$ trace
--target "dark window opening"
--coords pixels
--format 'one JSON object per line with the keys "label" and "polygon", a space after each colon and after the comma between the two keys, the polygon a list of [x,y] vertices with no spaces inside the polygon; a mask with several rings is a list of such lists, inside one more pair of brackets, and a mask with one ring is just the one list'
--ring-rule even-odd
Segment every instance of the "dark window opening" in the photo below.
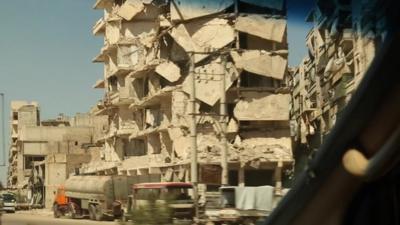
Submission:
{"label": "dark window opening", "polygon": [[128,139],[123,139],[123,145],[124,155],[125,157],[136,156],[142,156],[147,154],[146,149],[145,141],[142,139],[133,139],[129,141]]}
{"label": "dark window opening", "polygon": [[132,89],[135,95],[140,99],[144,97],[145,95],[144,83],[144,79],[142,78],[138,78],[132,81]]}
{"label": "dark window opening", "polygon": [[171,82],[170,82],[166,79],[163,77],[159,76],[159,81],[161,88],[163,88],[167,86],[170,86],[171,84]]}
{"label": "dark window opening", "polygon": [[149,79],[147,76],[143,81],[143,96],[147,96],[149,93]]}
{"label": "dark window opening", "polygon": [[45,157],[43,156],[25,156],[24,159],[24,169],[32,169],[33,167],[34,162],[39,162],[45,160]]}
{"label": "dark window opening", "polygon": [[238,170],[229,170],[228,175],[228,184],[231,186],[238,186],[239,183],[238,178]]}
{"label": "dark window opening", "polygon": [[258,186],[269,185],[274,186],[273,178],[274,174],[274,171],[272,170],[246,170],[245,173],[245,186]]}
{"label": "dark window opening", "polygon": [[18,120],[18,112],[13,112],[13,120]]}
{"label": "dark window opening", "polygon": [[[273,88],[275,84],[276,80],[271,78],[262,76],[252,73],[245,71],[243,71],[240,76],[241,76],[241,86],[244,87],[269,87]],[[276,81],[279,82],[281,81]]]}
{"label": "dark window opening", "polygon": [[115,0],[115,4],[119,6],[120,6],[124,3],[125,3],[126,0]]}
{"label": "dark window opening", "polygon": [[118,80],[115,76],[111,76],[108,81],[109,83],[109,88],[110,92],[116,92],[118,89]]}

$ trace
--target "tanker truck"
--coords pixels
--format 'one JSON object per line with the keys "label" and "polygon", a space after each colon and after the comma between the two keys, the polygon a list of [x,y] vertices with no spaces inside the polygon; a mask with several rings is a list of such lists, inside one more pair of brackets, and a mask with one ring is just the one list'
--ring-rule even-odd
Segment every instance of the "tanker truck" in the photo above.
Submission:
{"label": "tanker truck", "polygon": [[54,217],[58,218],[61,216],[68,215],[72,218],[82,218],[88,216],[90,219],[100,221],[106,219],[112,219],[121,218],[123,215],[122,205],[126,204],[130,188],[133,183],[131,177],[116,175],[114,176],[73,176],[66,180],[64,187],[59,187],[56,194],[53,206]]}

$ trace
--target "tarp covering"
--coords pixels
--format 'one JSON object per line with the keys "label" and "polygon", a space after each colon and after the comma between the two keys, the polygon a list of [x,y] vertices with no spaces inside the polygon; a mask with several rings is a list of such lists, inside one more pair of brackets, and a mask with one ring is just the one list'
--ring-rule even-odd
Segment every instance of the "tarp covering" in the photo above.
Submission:
{"label": "tarp covering", "polygon": [[248,210],[259,210],[272,211],[274,202],[274,186],[260,186],[258,187],[235,187],[235,204],[237,209]]}

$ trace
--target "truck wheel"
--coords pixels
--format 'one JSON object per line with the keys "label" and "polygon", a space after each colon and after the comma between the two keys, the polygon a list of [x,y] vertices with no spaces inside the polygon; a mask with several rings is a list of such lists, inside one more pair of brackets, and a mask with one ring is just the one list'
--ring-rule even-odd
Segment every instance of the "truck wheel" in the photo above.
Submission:
{"label": "truck wheel", "polygon": [[55,204],[53,207],[53,212],[54,218],[59,218],[61,215],[61,213],[58,207],[59,206]]}
{"label": "truck wheel", "polygon": [[95,205],[91,204],[90,206],[89,204],[89,218],[92,220],[96,220],[96,209]]}
{"label": "truck wheel", "polygon": [[255,221],[254,220],[249,218],[245,218],[243,222],[244,225],[255,225]]}
{"label": "truck wheel", "polygon": [[120,217],[121,221],[125,223],[129,221],[131,219],[129,214],[128,214],[123,211],[122,210],[122,215]]}
{"label": "truck wheel", "polygon": [[103,211],[100,205],[97,205],[96,208],[95,218],[97,221],[101,221],[105,218],[104,217]]}
{"label": "truck wheel", "polygon": [[76,210],[73,204],[74,203],[70,203],[68,206],[68,208],[70,215],[72,219],[76,219],[77,217]]}
{"label": "truck wheel", "polygon": [[121,220],[123,223],[128,222],[128,217],[127,219],[126,215],[122,215]]}

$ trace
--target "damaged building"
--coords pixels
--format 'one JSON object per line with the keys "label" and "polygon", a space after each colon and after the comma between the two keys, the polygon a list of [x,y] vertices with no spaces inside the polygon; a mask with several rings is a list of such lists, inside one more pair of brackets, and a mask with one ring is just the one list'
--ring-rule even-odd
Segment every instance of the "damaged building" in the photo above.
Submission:
{"label": "damaged building", "polygon": [[315,6],[305,20],[313,25],[305,40],[308,50],[308,54],[302,61],[298,67],[294,68],[289,79],[292,95],[290,112],[293,131],[292,134],[294,139],[296,164],[303,167],[318,148],[326,136],[335,124],[363,77],[385,37],[386,23],[385,17],[380,10],[371,10],[379,8],[376,1],[351,0],[353,1],[316,1]]}
{"label": "damaged building", "polygon": [[106,126],[106,119],[101,117],[94,117],[88,114],[78,114],[74,117],[70,118],[62,115],[55,119],[45,120],[40,121],[40,111],[37,103],[17,102],[11,102],[11,123],[12,129],[11,133],[10,162],[8,178],[8,187],[17,191],[20,203],[25,203],[33,207],[42,207],[51,208],[53,204],[54,194],[58,187],[64,184],[64,181],[68,178],[70,174],[76,174],[82,163],[87,163],[93,160],[100,158],[100,147],[95,145],[94,141],[97,136],[102,136],[103,126]]}
{"label": "damaged building", "polygon": [[24,187],[23,183],[27,184],[28,175],[25,177],[25,171],[23,171],[24,156],[21,150],[21,146],[19,140],[19,134],[22,127],[27,126],[40,126],[40,116],[39,107],[37,102],[13,101],[11,102],[10,125],[10,137],[9,161],[8,174],[7,187],[14,189],[20,189]]}
{"label": "damaged building", "polygon": [[[141,181],[193,181],[193,176],[198,176],[199,189],[204,190],[213,190],[221,184],[247,186],[270,185],[275,186],[278,194],[282,187],[282,183],[293,164],[289,117],[290,92],[286,84],[288,74],[287,61],[288,54],[286,8],[284,1],[256,0],[187,1],[139,0],[97,0],[93,8],[104,11],[104,16],[96,22],[92,34],[104,37],[104,45],[93,61],[104,64],[104,77],[95,83],[94,88],[104,89],[104,97],[97,106],[96,115],[105,115],[109,118],[106,135],[96,141],[104,146],[100,160],[84,164],[80,170],[80,174],[124,174],[137,177]],[[192,174],[193,160],[198,168],[198,174]]]}

